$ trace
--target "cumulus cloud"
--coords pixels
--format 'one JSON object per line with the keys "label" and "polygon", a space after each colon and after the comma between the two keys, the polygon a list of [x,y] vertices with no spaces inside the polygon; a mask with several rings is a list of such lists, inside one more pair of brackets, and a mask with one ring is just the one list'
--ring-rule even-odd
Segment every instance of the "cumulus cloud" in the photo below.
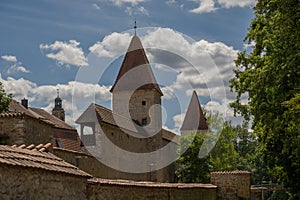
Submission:
{"label": "cumulus cloud", "polygon": [[121,6],[124,4],[131,4],[133,6],[139,5],[138,4],[147,1],[145,0],[110,0],[113,4],[120,7]]}
{"label": "cumulus cloud", "polygon": [[124,53],[128,47],[131,37],[129,33],[115,33],[115,32],[105,37],[104,38],[101,42],[98,42],[96,43],[90,47],[89,46],[89,51],[99,57],[114,57],[116,56]]}
{"label": "cumulus cloud", "polygon": [[75,40],[69,40],[68,42],[58,41],[56,41],[52,44],[40,44],[40,49],[47,52],[46,55],[49,58],[53,59],[57,61],[59,65],[72,65],[80,67],[88,65],[87,60],[85,57],[83,50],[79,47],[80,43]]}
{"label": "cumulus cloud", "polygon": [[[218,9],[226,9],[234,7],[239,7],[254,6],[256,2],[256,0],[192,0],[195,2],[199,4],[199,6],[195,8],[190,10],[190,12],[197,14],[208,13],[216,11]],[[173,0],[172,2],[174,3]]]}
{"label": "cumulus cloud", "polygon": [[17,60],[16,56],[8,55],[5,55],[1,56],[2,59],[8,62],[17,62]]}
{"label": "cumulus cloud", "polygon": [[15,74],[19,72],[25,73],[29,73],[31,71],[27,70],[24,66],[17,65],[19,64],[15,64],[11,66],[10,66],[7,71],[8,74]]}
{"label": "cumulus cloud", "polygon": [[256,2],[256,0],[218,0],[218,2],[221,6],[226,8],[237,7],[253,6],[254,6]]}
{"label": "cumulus cloud", "polygon": [[92,3],[93,8],[97,10],[101,10],[101,8],[98,4],[94,3],[93,5]]}
{"label": "cumulus cloud", "polygon": [[134,7],[128,7],[130,6],[126,7],[125,12],[129,15],[131,16],[136,15],[149,15],[149,13],[147,9],[144,9],[146,8],[142,6]]}
{"label": "cumulus cloud", "polygon": [[191,12],[200,14],[201,13],[207,13],[215,11],[216,9],[214,0],[194,0],[198,2],[199,2],[199,7],[196,8],[189,11]]}
{"label": "cumulus cloud", "polygon": [[10,75],[16,74],[20,72],[21,73],[27,73],[31,72],[25,67],[21,65],[23,64],[19,61],[18,61],[16,56],[8,55],[4,55],[0,57],[4,60],[4,61],[9,63],[9,67],[7,69],[6,73]]}

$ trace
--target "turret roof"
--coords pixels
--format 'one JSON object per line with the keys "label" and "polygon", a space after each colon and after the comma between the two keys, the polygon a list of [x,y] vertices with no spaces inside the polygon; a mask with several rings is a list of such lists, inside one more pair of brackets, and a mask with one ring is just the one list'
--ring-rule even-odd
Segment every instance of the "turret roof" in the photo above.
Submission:
{"label": "turret roof", "polygon": [[147,57],[144,49],[140,40],[138,36],[134,35],[132,39],[127,51],[120,69],[115,82],[113,86],[110,91],[112,92],[117,91],[131,90],[142,89],[153,89],[157,90],[162,97],[163,94],[160,89],[157,83],[153,73]]}
{"label": "turret roof", "polygon": [[208,130],[208,127],[202,110],[201,105],[198,98],[197,93],[194,91],[192,95],[192,97],[182,125],[181,128],[181,132],[186,131],[197,131],[197,132],[201,130]]}

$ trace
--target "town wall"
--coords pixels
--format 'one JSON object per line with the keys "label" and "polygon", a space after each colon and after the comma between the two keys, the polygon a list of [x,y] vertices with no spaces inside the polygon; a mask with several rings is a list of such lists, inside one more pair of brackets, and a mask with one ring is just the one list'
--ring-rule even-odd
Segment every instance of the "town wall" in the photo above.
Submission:
{"label": "town wall", "polygon": [[212,172],[211,175],[211,184],[215,185],[218,187],[217,191],[218,195],[218,199],[227,200],[250,200],[251,195],[250,188],[250,179],[251,173],[246,171],[233,171],[229,172]]}
{"label": "town wall", "polygon": [[137,182],[120,180],[112,181],[114,180],[92,179],[88,180],[87,194],[87,198],[91,200],[100,199],[126,199],[130,200],[143,199],[155,199],[178,200],[184,199],[213,200],[217,200],[216,187],[210,184],[175,184],[143,182]]}
{"label": "town wall", "polygon": [[55,147],[53,149],[53,153],[67,162],[72,164],[76,166],[80,169],[94,176],[95,177],[107,179],[123,179],[139,181],[148,180],[152,180],[162,182],[174,182],[175,178],[175,174],[171,172],[175,170],[174,163],[160,170],[153,171],[148,173],[129,173],[118,171],[107,166],[100,162],[98,159],[91,155],[74,151],[71,151]]}
{"label": "town wall", "polygon": [[86,200],[86,186],[87,182],[86,177],[82,177],[55,172],[48,171],[40,169],[21,167],[23,166],[13,166],[2,164],[0,164],[0,199],[4,200],[17,199],[50,199],[56,199],[67,200],[71,199],[78,200]]}

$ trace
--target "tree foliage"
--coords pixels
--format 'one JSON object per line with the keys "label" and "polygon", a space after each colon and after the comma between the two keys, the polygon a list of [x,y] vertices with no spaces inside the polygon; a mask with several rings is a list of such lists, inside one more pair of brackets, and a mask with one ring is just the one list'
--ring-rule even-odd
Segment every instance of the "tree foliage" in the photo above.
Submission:
{"label": "tree foliage", "polygon": [[[235,77],[231,81],[231,86],[233,90],[237,92],[237,97],[235,102],[231,104],[236,113],[241,113],[247,120],[253,115],[253,126],[254,132],[258,135],[262,153],[262,159],[273,174],[277,182],[285,184],[286,187],[290,188],[294,198],[299,198],[300,178],[300,117],[299,115],[300,91],[300,11],[299,0],[258,0],[254,9],[255,13],[255,17],[252,22],[245,40],[252,45],[252,50],[239,53],[236,63]],[[242,99],[244,94],[249,96],[247,104],[243,103]]]}
{"label": "tree foliage", "polygon": [[5,112],[8,110],[9,106],[10,103],[12,99],[12,95],[10,94],[6,94],[4,88],[3,90],[3,86],[1,82],[0,83],[0,113]]}
{"label": "tree foliage", "polygon": [[[195,182],[208,183],[210,180],[210,172],[215,171],[226,171],[235,170],[237,166],[238,154],[235,149],[235,134],[231,125],[229,122],[225,122],[222,127],[220,136],[209,132],[205,133],[196,134],[193,132],[187,135],[180,137],[179,142],[179,148],[178,150],[181,156],[177,161],[178,165],[178,169],[176,173],[180,181],[185,182]],[[213,141],[217,141],[214,147],[210,153],[204,158],[200,158],[199,154],[201,146],[202,146],[205,138]],[[210,122],[212,118],[217,120],[218,116],[208,116],[208,122]],[[185,151],[183,155],[181,151]]]}

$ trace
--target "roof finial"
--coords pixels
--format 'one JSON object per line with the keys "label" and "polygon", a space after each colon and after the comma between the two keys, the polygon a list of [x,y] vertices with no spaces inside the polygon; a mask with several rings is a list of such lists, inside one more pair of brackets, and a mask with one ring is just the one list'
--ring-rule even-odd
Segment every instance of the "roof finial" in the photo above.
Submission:
{"label": "roof finial", "polygon": [[59,89],[57,89],[57,97],[59,97]]}
{"label": "roof finial", "polygon": [[136,18],[135,20],[135,24],[134,28],[135,30],[135,37],[136,35],[136,31],[137,27],[136,22]]}

